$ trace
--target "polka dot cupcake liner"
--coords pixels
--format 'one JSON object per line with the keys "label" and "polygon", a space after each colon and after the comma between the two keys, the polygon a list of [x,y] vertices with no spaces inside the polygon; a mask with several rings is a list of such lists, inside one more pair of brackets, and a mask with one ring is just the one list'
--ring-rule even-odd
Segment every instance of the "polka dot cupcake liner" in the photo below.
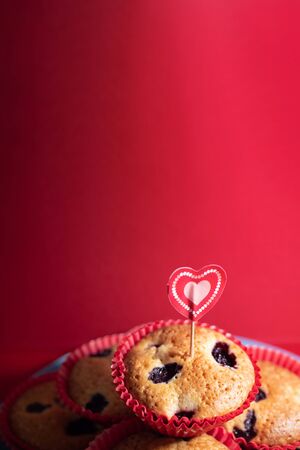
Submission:
{"label": "polka dot cupcake liner", "polygon": [[25,393],[29,389],[44,382],[55,381],[57,375],[52,373],[41,376],[29,379],[24,382],[18,386],[7,396],[2,405],[0,416],[0,426],[2,434],[3,439],[6,444],[10,449],[14,450],[18,449],[27,450],[38,450],[37,448],[29,445],[20,439],[13,431],[11,427],[9,418],[10,414],[10,410],[19,397]]}
{"label": "polka dot cupcake liner", "polygon": [[[149,427],[145,427],[145,425],[140,421],[136,419],[131,419],[129,420],[125,420],[119,423],[120,424],[113,425],[110,429],[106,430],[93,441],[90,444],[87,450],[111,450],[118,444],[131,435],[139,432],[147,430],[149,431]],[[212,435],[215,439],[222,443],[231,450],[240,450],[240,446],[224,428],[218,427],[207,433]]]}
{"label": "polka dot cupcake liner", "polygon": [[[294,373],[300,377],[300,362],[294,359],[286,353],[280,352],[280,351],[265,347],[259,347],[253,346],[249,347],[249,351],[254,359],[258,361],[268,361],[287,369]],[[300,449],[300,441],[296,442],[292,444],[281,445],[275,445],[271,446],[264,444],[258,444],[254,442],[248,442],[243,438],[235,438],[236,442],[238,442],[243,448],[253,450],[295,450],[298,446]]]}
{"label": "polka dot cupcake liner", "polygon": [[69,386],[69,379],[72,371],[76,363],[82,358],[97,353],[114,346],[117,346],[125,335],[124,333],[120,334],[107,335],[88,342],[82,345],[69,354],[66,360],[59,369],[57,376],[57,387],[59,396],[62,402],[72,411],[78,415],[103,424],[109,424],[117,422],[123,419],[124,415],[106,415],[99,413],[95,413],[79,404],[71,398],[68,388]]}
{"label": "polka dot cupcake liner", "polygon": [[144,337],[148,334],[161,328],[173,325],[190,323],[189,321],[181,320],[169,320],[167,321],[160,321],[144,325],[133,333],[126,335],[120,344],[114,356],[112,366],[112,373],[117,392],[125,403],[140,419],[158,432],[162,434],[178,437],[192,437],[208,431],[230,420],[244,411],[254,399],[258,391],[260,384],[260,375],[258,366],[246,347],[238,340],[230,334],[219,328],[206,324],[196,325],[202,327],[211,329],[220,333],[241,347],[248,355],[252,363],[255,374],[255,382],[247,398],[241,406],[235,410],[225,415],[201,419],[184,417],[180,418],[175,417],[170,419],[153,411],[133,397],[125,385],[125,366],[124,359],[129,351],[133,347]]}

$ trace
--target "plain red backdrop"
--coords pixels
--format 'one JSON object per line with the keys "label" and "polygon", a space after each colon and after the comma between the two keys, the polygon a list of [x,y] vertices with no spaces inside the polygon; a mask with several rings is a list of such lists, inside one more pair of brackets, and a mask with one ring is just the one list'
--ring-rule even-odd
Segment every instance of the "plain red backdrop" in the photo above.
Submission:
{"label": "plain red backdrop", "polygon": [[139,322],[178,316],[169,305],[166,295],[166,282],[174,268],[185,264],[197,268],[210,263],[222,264],[228,272],[228,283],[221,301],[206,319],[235,333],[279,344],[300,351],[299,314],[300,279],[298,273],[300,250],[299,172],[300,36],[299,18],[300,4],[298,0],[232,0],[228,2],[205,0],[140,0],[120,1],[102,0],[12,1],[2,4],[2,92],[1,108],[3,131],[1,174],[1,374],[2,390],[48,361],[92,337],[125,330]]}

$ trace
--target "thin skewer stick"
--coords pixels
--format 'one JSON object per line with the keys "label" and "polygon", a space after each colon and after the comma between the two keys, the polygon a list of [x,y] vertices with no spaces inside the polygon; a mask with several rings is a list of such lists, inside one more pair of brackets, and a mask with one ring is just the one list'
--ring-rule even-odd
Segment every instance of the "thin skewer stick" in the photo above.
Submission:
{"label": "thin skewer stick", "polygon": [[190,348],[190,357],[193,358],[194,356],[194,348],[195,332],[195,323],[192,319],[191,324],[191,331]]}

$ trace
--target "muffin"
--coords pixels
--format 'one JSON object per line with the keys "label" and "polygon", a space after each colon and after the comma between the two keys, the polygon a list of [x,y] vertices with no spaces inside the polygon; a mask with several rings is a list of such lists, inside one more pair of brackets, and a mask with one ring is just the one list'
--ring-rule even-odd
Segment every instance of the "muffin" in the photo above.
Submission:
{"label": "muffin", "polygon": [[262,381],[262,385],[254,401],[246,411],[241,415],[228,422],[225,426],[228,431],[233,433],[236,438],[243,438],[248,442],[254,442],[258,444],[277,445],[285,445],[294,443],[300,440],[300,377],[286,368],[277,365],[269,361],[260,361],[258,364],[261,370]]}
{"label": "muffin", "polygon": [[3,433],[6,439],[10,442],[17,444],[18,448],[31,448],[41,450],[84,450],[92,439],[102,431],[103,427],[85,418],[78,417],[60,404],[57,395],[54,377],[49,375],[38,379],[31,380],[26,388],[21,390],[13,399],[4,406],[5,422]]}
{"label": "muffin", "polygon": [[166,416],[169,420],[172,416],[194,418],[203,418],[224,415],[238,408],[246,399],[254,384],[255,376],[253,365],[246,352],[238,345],[217,331],[207,328],[196,327],[195,334],[195,354],[193,359],[189,356],[190,334],[190,325],[174,325],[156,330],[145,337],[129,351],[125,358],[125,383],[130,393],[140,402],[158,414]]}
{"label": "muffin", "polygon": [[174,438],[160,435],[152,431],[149,427],[145,427],[142,422],[136,419],[127,419],[106,430],[93,441],[90,444],[87,450],[141,450],[182,450],[189,449],[206,450],[221,449],[240,450],[240,447],[232,437],[224,428],[215,428],[207,434],[203,434],[199,437],[187,438]]}
{"label": "muffin", "polygon": [[201,435],[201,436],[189,439],[177,439],[156,434],[149,432],[142,432],[130,436],[113,448],[116,450],[139,450],[143,447],[143,450],[183,450],[187,449],[204,450],[228,450],[228,447],[218,441],[212,436],[205,434]]}
{"label": "muffin", "polygon": [[116,415],[124,415],[128,413],[128,410],[117,394],[112,381],[111,372],[111,362],[115,347],[112,347],[84,357],[78,360],[73,367],[68,382],[68,391],[70,396],[75,402],[94,413],[98,413],[111,416]]}
{"label": "muffin", "polygon": [[114,335],[98,339],[85,344],[71,353],[61,368],[58,375],[58,390],[63,402],[75,412],[88,418],[104,422],[117,420],[129,414],[128,410],[117,394],[112,380],[111,371],[111,361],[118,341],[122,335]]}
{"label": "muffin", "polygon": [[116,352],[113,362],[113,374],[118,391],[125,402],[141,418],[156,428],[160,432],[177,436],[187,436],[185,427],[175,430],[170,427],[168,421],[172,421],[175,426],[183,424],[191,429],[190,437],[216,426],[237,414],[247,407],[257,392],[256,386],[259,382],[257,368],[242,345],[229,334],[225,334],[207,325],[195,326],[195,348],[194,357],[190,358],[190,324],[170,321],[151,324],[124,339]]}

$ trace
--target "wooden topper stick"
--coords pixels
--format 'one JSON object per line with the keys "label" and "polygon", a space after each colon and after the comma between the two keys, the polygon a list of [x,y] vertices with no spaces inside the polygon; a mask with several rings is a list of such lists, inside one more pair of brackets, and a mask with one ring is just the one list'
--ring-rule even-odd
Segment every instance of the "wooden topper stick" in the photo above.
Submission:
{"label": "wooden topper stick", "polygon": [[195,333],[195,322],[193,321],[191,321],[191,328],[190,345],[190,357],[193,358],[194,356],[194,349]]}

